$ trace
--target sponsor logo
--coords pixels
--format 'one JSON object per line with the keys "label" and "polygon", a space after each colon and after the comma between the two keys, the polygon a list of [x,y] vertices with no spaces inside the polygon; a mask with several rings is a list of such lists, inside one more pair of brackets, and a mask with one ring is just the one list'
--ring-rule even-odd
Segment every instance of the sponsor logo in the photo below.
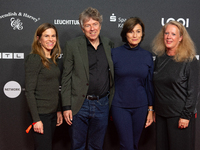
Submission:
{"label": "sponsor logo", "polygon": [[196,55],[196,59],[199,60],[199,55]]}
{"label": "sponsor logo", "polygon": [[63,57],[63,53],[61,53],[58,58],[59,59],[61,59]]}
{"label": "sponsor logo", "polygon": [[117,27],[119,28],[123,28],[123,26],[124,22],[128,19],[121,17],[117,17],[113,12],[112,15],[110,17],[110,22],[115,23],[117,23]]}
{"label": "sponsor logo", "polygon": [[110,17],[110,22],[116,22],[117,18],[116,17],[113,12],[112,15]]}
{"label": "sponsor logo", "polygon": [[153,60],[154,62],[156,58],[156,56],[152,56]]}
{"label": "sponsor logo", "polygon": [[0,59],[24,59],[24,53],[17,53],[3,52],[5,53],[0,53]]}
{"label": "sponsor logo", "polygon": [[23,28],[22,24],[23,24],[20,19],[16,19],[13,17],[10,19],[11,23],[11,27],[13,27],[13,30],[19,29],[17,30],[22,30]]}
{"label": "sponsor logo", "polygon": [[14,59],[24,59],[24,53],[13,53],[14,55]]}
{"label": "sponsor logo", "polygon": [[[0,53],[0,59],[24,59],[24,53],[17,53],[3,52],[4,53]],[[57,58],[60,59],[63,57],[63,54],[59,54],[61,55]]]}
{"label": "sponsor logo", "polygon": [[[178,18],[176,21],[181,22],[183,25],[184,26],[187,28],[189,27],[189,18],[183,19],[185,18]],[[169,22],[170,21],[174,21],[176,20],[174,18],[170,18],[166,19],[166,22],[164,18],[161,18],[161,25],[164,26],[164,24]]]}
{"label": "sponsor logo", "polygon": [[15,98],[19,96],[21,92],[21,87],[19,83],[15,81],[11,81],[7,82],[4,86],[3,90],[5,95],[9,98]]}
{"label": "sponsor logo", "polygon": [[66,20],[54,19],[54,24],[57,25],[79,25],[79,20]]}
{"label": "sponsor logo", "polygon": [[10,24],[14,31],[15,30],[23,30],[23,23],[19,18],[19,17],[26,18],[33,20],[34,22],[38,22],[40,19],[41,18],[37,18],[32,16],[27,13],[17,12],[19,13],[15,12],[8,12],[8,13],[1,15],[0,14],[0,19],[5,19],[3,18],[11,17],[10,20]]}
{"label": "sponsor logo", "polygon": [[13,53],[2,53],[2,59],[13,59]]}

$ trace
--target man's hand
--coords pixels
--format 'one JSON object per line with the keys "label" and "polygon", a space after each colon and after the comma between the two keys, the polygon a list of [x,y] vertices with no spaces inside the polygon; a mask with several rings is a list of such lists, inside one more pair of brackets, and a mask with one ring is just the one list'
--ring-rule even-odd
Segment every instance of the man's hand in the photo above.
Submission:
{"label": "man's hand", "polygon": [[56,126],[60,126],[63,122],[63,119],[61,111],[57,112],[57,122]]}
{"label": "man's hand", "polygon": [[72,119],[73,119],[72,115],[72,111],[71,110],[67,110],[63,112],[63,114],[64,118],[68,125],[71,125],[72,123]]}

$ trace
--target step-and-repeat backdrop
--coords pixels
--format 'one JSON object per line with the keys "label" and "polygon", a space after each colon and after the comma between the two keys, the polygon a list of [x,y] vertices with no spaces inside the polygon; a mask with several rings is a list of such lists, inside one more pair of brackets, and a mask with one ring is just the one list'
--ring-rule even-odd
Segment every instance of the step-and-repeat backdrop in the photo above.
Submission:
{"label": "step-and-repeat backdrop", "polygon": [[[127,18],[136,16],[142,19],[146,28],[144,40],[140,46],[151,52],[151,43],[154,37],[165,23],[171,20],[176,20],[180,22],[185,26],[195,43],[197,48],[197,58],[200,53],[200,28],[199,30],[200,20],[199,16],[200,12],[200,1],[190,0],[169,0],[165,1],[157,0],[83,0],[18,0],[0,0],[0,90],[0,150],[33,150],[33,141],[31,133],[27,134],[26,135],[25,130],[31,122],[28,118],[27,112],[28,110],[24,90],[24,58],[30,53],[34,32],[40,24],[47,22],[54,24],[58,30],[60,43],[63,49],[66,41],[83,34],[78,21],[79,14],[86,8],[90,6],[98,9],[103,16],[103,22],[101,31],[101,35],[107,36],[115,43],[115,47],[122,45],[120,34],[123,24]],[[61,126],[56,128],[56,130],[53,142],[53,150],[65,150],[70,148],[70,141],[68,131],[68,125],[64,122]],[[151,127],[144,129],[140,141],[140,150],[155,150],[155,123]],[[115,150],[119,148],[119,142],[113,122],[110,119],[107,133],[105,139],[104,150]],[[199,115],[196,124],[197,124],[196,133],[196,141],[200,141],[200,126]],[[59,64],[60,68],[62,68],[62,56],[61,54]],[[196,142],[196,150],[200,148],[199,142]]]}

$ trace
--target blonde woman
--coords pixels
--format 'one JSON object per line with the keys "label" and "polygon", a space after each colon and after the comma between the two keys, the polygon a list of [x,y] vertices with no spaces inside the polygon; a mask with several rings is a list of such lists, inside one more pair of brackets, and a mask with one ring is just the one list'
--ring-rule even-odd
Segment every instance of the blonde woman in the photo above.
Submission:
{"label": "blonde woman", "polygon": [[165,24],[161,30],[155,38],[153,42],[153,52],[157,55],[155,63],[154,77],[155,103],[155,110],[156,118],[155,116],[157,135],[156,133],[157,138],[156,142],[157,150],[194,150],[194,135],[195,115],[194,117],[196,103],[198,92],[198,81],[199,67],[198,62],[195,56],[196,53],[194,44],[184,26],[180,23],[176,21],[172,21]]}

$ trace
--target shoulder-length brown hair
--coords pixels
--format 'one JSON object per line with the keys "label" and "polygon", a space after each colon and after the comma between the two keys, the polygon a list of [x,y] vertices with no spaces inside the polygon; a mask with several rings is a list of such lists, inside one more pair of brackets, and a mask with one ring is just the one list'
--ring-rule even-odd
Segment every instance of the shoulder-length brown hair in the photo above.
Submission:
{"label": "shoulder-length brown hair", "polygon": [[44,23],[40,25],[37,29],[34,35],[34,37],[32,45],[32,49],[31,53],[36,54],[38,54],[41,58],[43,65],[47,68],[49,68],[49,64],[50,64],[49,60],[45,57],[45,54],[42,48],[40,42],[39,44],[39,39],[40,39],[44,31],[50,28],[54,29],[56,33],[56,43],[52,51],[51,52],[51,57],[54,63],[57,64],[56,61],[56,60],[59,56],[61,52],[61,50],[58,38],[58,34],[57,30],[54,25],[53,25],[49,23]]}
{"label": "shoulder-length brown hair", "polygon": [[133,28],[138,24],[141,25],[142,29],[142,37],[140,42],[142,42],[144,38],[145,34],[145,28],[144,24],[140,18],[136,17],[132,17],[128,19],[127,19],[124,24],[122,29],[121,34],[120,33],[123,42],[127,42],[126,34],[130,31],[134,29]]}
{"label": "shoulder-length brown hair", "polygon": [[179,29],[179,33],[181,37],[182,35],[182,39],[179,44],[176,50],[176,55],[175,53],[174,59],[176,62],[191,61],[195,57],[196,53],[196,51],[194,43],[191,38],[186,29],[182,24],[176,21],[170,21],[164,25],[160,31],[154,39],[152,43],[152,50],[156,55],[160,56],[164,54],[166,50],[165,44],[164,41],[164,36],[166,28],[169,24],[174,25]]}

